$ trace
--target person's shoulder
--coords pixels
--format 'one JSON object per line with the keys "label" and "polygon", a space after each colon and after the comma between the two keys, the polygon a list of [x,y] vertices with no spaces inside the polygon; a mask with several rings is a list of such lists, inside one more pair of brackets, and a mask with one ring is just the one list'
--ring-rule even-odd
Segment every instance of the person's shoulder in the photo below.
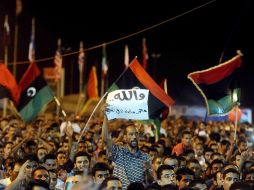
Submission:
{"label": "person's shoulder", "polygon": [[177,143],[179,144],[174,145],[172,151],[173,151],[180,148],[181,147],[181,143]]}
{"label": "person's shoulder", "polygon": [[141,155],[144,161],[145,160],[150,160],[150,155],[147,153],[140,151]]}

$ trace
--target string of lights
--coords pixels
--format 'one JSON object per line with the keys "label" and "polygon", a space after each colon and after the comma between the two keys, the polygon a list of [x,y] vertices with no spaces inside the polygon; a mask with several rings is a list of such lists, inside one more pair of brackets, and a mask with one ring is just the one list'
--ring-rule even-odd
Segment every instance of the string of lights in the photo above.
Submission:
{"label": "string of lights", "polygon": [[[160,22],[151,26],[138,31],[122,37],[103,43],[84,49],[84,53],[85,52],[91,51],[95,49],[100,48],[104,45],[110,45],[124,40],[140,34],[145,32],[156,28],[167,23],[175,20],[176,19],[184,16],[198,10],[215,2],[216,2],[216,0],[212,0],[208,2],[198,6],[180,14],[166,20]],[[48,61],[54,59],[54,56],[50,57],[38,59],[35,60],[36,63]],[[63,54],[62,53],[62,57],[66,57],[72,55],[79,54],[79,50],[71,52]],[[15,64],[20,64],[18,65],[24,64],[28,64],[31,62],[29,61],[19,61]],[[8,63],[8,65],[13,65],[13,63]]]}

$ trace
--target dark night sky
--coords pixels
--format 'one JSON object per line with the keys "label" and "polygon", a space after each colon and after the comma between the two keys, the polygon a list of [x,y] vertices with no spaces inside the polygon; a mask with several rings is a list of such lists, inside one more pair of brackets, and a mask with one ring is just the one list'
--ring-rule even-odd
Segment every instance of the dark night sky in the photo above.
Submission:
{"label": "dark night sky", "polygon": [[[222,54],[224,52],[223,61],[233,57],[238,48],[244,53],[240,82],[242,90],[242,107],[254,107],[254,92],[253,88],[254,80],[254,34],[253,25],[254,11],[253,0],[218,0],[190,13],[147,31],[107,46],[107,54],[109,69],[109,82],[112,83],[123,70],[124,44],[129,45],[130,60],[136,56],[141,63],[142,43],[143,36],[147,39],[147,46],[150,58],[148,71],[154,79],[158,82],[164,78],[168,78],[168,91],[177,104],[204,105],[204,100],[187,78],[188,73],[217,65]],[[23,0],[23,10],[19,22],[19,55],[18,60],[22,61],[27,59],[28,44],[30,39],[31,19],[33,15],[36,19],[36,58],[52,57],[55,53],[57,38],[61,37],[64,48],[73,51],[78,51],[79,41],[84,40],[85,49],[126,36],[174,17],[208,2],[208,0],[134,1],[77,1],[43,0]],[[68,70],[66,74],[68,86],[66,92],[78,92],[77,55],[64,58],[64,66]],[[15,0],[2,0],[0,4],[1,22],[5,13],[10,15],[11,24],[13,24],[15,8]],[[87,70],[95,63],[99,68],[101,61],[101,50],[99,48],[86,52]],[[54,60],[37,63],[42,67],[52,65]],[[19,78],[27,65],[19,65]],[[158,53],[162,56],[156,60],[152,58],[151,53]],[[70,76],[73,76],[73,83],[70,84]],[[73,68],[75,73],[69,73]],[[10,61],[13,55],[10,53]],[[13,36],[13,25],[11,26]],[[1,24],[1,34],[3,29]]]}

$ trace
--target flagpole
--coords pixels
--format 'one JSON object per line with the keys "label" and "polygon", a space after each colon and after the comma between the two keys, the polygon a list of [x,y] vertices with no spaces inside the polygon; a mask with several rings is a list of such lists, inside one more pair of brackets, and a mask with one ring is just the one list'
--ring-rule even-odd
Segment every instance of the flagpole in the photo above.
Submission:
{"label": "flagpole", "polygon": [[[79,93],[81,94],[83,89],[82,88],[83,84],[83,80],[84,76],[83,78],[84,65],[81,64],[84,64],[84,60],[81,60],[85,58],[83,56],[82,58],[80,54],[79,56],[78,61],[79,67]],[[83,43],[84,42],[80,41],[80,52],[78,53],[82,54],[80,53],[83,53]]]}
{"label": "flagpole", "polygon": [[79,93],[78,102],[76,106],[75,112],[75,116],[77,116],[80,109],[80,104],[81,106],[82,99],[84,99],[85,95],[83,95],[83,88],[84,72],[84,54],[83,45],[83,41],[80,41],[80,47],[78,60],[79,68]]}
{"label": "flagpole", "polygon": [[59,110],[61,109],[61,112],[65,119],[66,120],[67,120],[67,116],[65,111],[63,109],[60,103],[60,102],[56,96],[54,96],[54,99],[56,103]]}
{"label": "flagpole", "polygon": [[237,126],[238,124],[238,112],[239,104],[237,101],[235,107],[234,105],[235,109],[235,115],[234,130],[234,141],[236,141]]}
{"label": "flagpole", "polygon": [[101,86],[100,95],[102,96],[104,94],[105,88],[105,81],[107,73],[108,68],[107,65],[106,50],[106,44],[103,44],[102,49],[102,57],[101,72]]}
{"label": "flagpole", "polygon": [[[10,31],[4,31],[6,32],[5,36],[6,34],[5,38],[7,39],[5,39],[4,50],[4,63],[7,68],[8,68],[8,42],[9,34],[6,33]],[[6,117],[7,111],[8,98],[4,98],[3,101],[3,117]],[[5,15],[4,27],[5,27],[9,27],[8,22],[8,15]],[[5,28],[5,30],[7,30],[9,29]]]}
{"label": "flagpole", "polygon": [[[164,80],[164,86],[165,92],[168,96],[167,80],[167,79]],[[172,110],[172,106],[169,106],[169,110],[167,118],[170,116],[171,116]]]}
{"label": "flagpole", "polygon": [[[61,95],[61,88],[62,72],[62,65],[61,44],[61,39],[59,38],[57,42],[57,50],[54,61],[55,65],[55,73],[56,77],[55,79],[56,85],[56,96],[58,99]],[[56,111],[56,115],[59,116],[59,112],[60,112],[59,106],[57,106]]]}
{"label": "flagpole", "polygon": [[98,107],[101,103],[104,98],[108,93],[107,91],[101,98],[95,107],[88,120],[80,135],[78,140],[77,143],[79,143],[80,139],[81,141],[82,136],[86,129],[91,119]]}
{"label": "flagpole", "polygon": [[237,119],[238,115],[237,110],[238,106],[235,106],[235,115],[236,115],[235,119],[235,123],[234,136],[234,141],[236,141],[236,137],[237,127]]}
{"label": "flagpole", "polygon": [[13,74],[15,78],[17,74],[17,57],[18,41],[18,20],[20,13],[21,15],[22,9],[23,8],[22,1],[20,0],[16,0],[16,6],[15,15],[16,13],[15,21],[14,38],[14,42],[13,59]]}
{"label": "flagpole", "polygon": [[[235,119],[235,123],[234,136],[234,141],[236,141],[237,123],[238,125],[238,109],[240,105],[240,102],[238,102],[239,98],[237,93],[235,92],[233,92],[233,98],[232,96],[234,103],[235,101],[235,115],[236,115]],[[243,56],[242,52],[240,51],[242,50],[238,50],[236,51],[238,55]]]}

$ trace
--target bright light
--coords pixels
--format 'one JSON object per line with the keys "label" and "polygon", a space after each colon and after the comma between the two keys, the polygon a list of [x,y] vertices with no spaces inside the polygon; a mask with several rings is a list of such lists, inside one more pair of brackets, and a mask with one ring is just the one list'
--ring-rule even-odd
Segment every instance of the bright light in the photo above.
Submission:
{"label": "bright light", "polygon": [[234,90],[233,95],[233,102],[237,102],[238,101],[238,97],[236,92]]}

